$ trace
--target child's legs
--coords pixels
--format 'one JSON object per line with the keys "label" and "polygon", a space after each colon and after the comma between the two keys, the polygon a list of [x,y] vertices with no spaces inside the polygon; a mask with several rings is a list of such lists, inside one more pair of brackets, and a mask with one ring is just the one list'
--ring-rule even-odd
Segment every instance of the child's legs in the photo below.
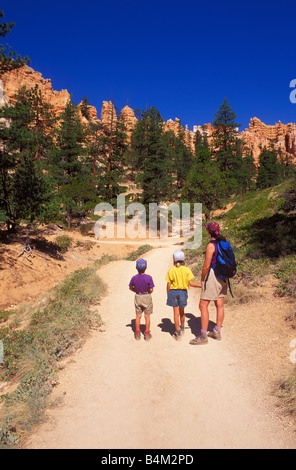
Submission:
{"label": "child's legs", "polygon": [[224,297],[219,297],[217,301],[215,301],[215,304],[217,311],[216,326],[221,329],[224,318]]}
{"label": "child's legs", "polygon": [[180,321],[181,327],[183,328],[185,324],[185,308],[179,307]]}
{"label": "child's legs", "polygon": [[136,317],[135,323],[135,327],[136,331],[140,331],[141,315],[142,314],[137,314]]}
{"label": "child's legs", "polygon": [[179,307],[179,306],[177,307],[173,307],[174,317],[174,321],[175,329],[178,330],[180,329],[180,326],[184,327],[185,321],[185,311],[184,307]]}
{"label": "child's legs", "polygon": [[178,330],[180,329],[179,316],[180,316],[179,311],[179,307],[173,307],[174,317],[174,321],[175,329]]}
{"label": "child's legs", "polygon": [[144,314],[145,318],[146,332],[150,331],[150,314],[146,315],[145,316]]}
{"label": "child's legs", "polygon": [[209,313],[208,308],[210,301],[211,300],[207,300],[201,299],[199,304],[199,308],[201,312],[201,328],[203,331],[207,331],[209,322]]}

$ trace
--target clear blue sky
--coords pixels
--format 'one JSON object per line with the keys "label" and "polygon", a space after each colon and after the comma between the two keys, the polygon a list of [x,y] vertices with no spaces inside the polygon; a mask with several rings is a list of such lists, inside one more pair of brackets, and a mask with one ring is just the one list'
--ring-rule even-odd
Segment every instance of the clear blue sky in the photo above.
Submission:
{"label": "clear blue sky", "polygon": [[53,88],[57,90],[66,89],[73,94],[74,102],[79,102],[85,95],[98,110],[99,117],[103,101],[112,99],[120,110],[128,103],[130,107],[143,109],[147,106],[156,106],[165,120],[177,117],[192,130],[194,124],[202,124],[213,121],[215,113],[225,96],[236,113],[242,130],[248,127],[250,119],[255,116],[267,124],[296,122],[296,104],[291,103],[289,97],[292,90],[289,86],[292,79],[296,79],[296,47],[295,34],[296,0],[251,0],[247,1],[219,0],[123,0],[58,0],[2,0],[0,7],[3,11],[7,22],[12,21],[16,24],[12,31],[4,40],[23,56],[28,54],[33,68],[52,80]]}

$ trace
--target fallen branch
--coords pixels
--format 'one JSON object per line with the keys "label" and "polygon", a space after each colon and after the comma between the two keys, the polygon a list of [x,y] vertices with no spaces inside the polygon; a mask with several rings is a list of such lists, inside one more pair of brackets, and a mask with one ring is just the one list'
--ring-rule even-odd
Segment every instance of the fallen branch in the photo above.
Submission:
{"label": "fallen branch", "polygon": [[[33,262],[29,259],[29,255],[33,257],[32,252],[32,248],[31,246],[29,232],[30,228],[30,224],[27,225],[26,239],[25,243],[23,247],[23,251],[18,255],[18,258],[24,254],[27,260],[31,263]],[[33,247],[34,249],[34,246]]]}

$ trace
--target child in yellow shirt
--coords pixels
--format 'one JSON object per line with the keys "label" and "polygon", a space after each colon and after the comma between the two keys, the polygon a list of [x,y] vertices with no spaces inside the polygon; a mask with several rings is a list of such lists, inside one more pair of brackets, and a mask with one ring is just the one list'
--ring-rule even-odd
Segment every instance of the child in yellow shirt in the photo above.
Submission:
{"label": "child in yellow shirt", "polygon": [[173,336],[176,340],[180,340],[181,336],[184,332],[185,322],[185,308],[187,304],[189,286],[194,287],[201,287],[201,284],[197,284],[193,282],[194,276],[190,268],[189,268],[184,265],[185,259],[185,252],[177,250],[173,255],[174,266],[168,271],[165,279],[167,282],[167,305],[173,307],[175,331]]}

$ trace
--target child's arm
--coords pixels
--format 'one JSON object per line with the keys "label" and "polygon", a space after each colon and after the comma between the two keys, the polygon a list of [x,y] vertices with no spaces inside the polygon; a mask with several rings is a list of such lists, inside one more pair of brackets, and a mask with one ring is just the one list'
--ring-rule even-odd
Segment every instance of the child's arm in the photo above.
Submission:
{"label": "child's arm", "polygon": [[189,286],[194,287],[202,288],[201,287],[203,286],[200,284],[198,284],[194,282],[191,280],[189,282]]}
{"label": "child's arm", "polygon": [[170,290],[170,285],[171,285],[168,281],[167,284],[167,294],[168,294]]}
{"label": "child's arm", "polygon": [[129,288],[132,292],[136,292],[133,286],[129,286]]}

